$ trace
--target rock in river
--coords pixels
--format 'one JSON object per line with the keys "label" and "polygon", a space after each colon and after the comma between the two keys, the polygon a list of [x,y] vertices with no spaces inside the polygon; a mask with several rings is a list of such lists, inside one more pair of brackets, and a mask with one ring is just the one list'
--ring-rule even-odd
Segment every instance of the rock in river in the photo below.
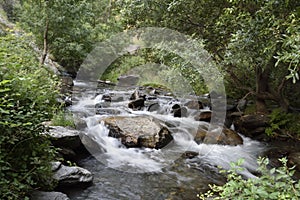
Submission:
{"label": "rock in river", "polygon": [[139,147],[154,148],[158,149],[162,148],[172,141],[173,139],[170,131],[159,122],[160,121],[151,117],[144,116],[134,117],[127,117],[117,116],[115,117],[108,117],[103,119],[104,123],[109,129],[109,136],[117,138],[120,138],[122,143],[127,147]]}
{"label": "rock in river", "polygon": [[92,173],[83,168],[75,166],[70,167],[60,164],[62,165],[58,165],[57,162],[56,162],[51,165],[59,166],[59,168],[54,171],[54,173],[53,178],[58,182],[58,186],[61,187],[81,186],[85,186],[91,184],[93,179]]}
{"label": "rock in river", "polygon": [[210,131],[208,131],[203,129],[199,129],[194,139],[197,143],[214,144],[229,145],[234,146],[238,145],[243,144],[243,139],[234,131],[230,129],[223,127],[219,127],[214,130]]}
{"label": "rock in river", "polygon": [[69,199],[66,194],[59,192],[48,192],[40,191],[36,191],[31,194],[31,198],[29,199],[34,200],[69,200]]}

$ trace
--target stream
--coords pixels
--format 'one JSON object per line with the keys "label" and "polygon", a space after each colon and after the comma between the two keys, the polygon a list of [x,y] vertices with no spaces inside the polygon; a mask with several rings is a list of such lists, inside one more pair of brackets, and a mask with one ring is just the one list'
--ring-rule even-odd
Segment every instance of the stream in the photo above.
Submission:
{"label": "stream", "polygon": [[[121,87],[105,84],[94,89],[96,83],[75,82],[73,98],[74,102],[70,109],[80,121],[84,121],[86,126],[77,127],[84,132],[83,138],[87,138],[97,146],[93,149],[87,148],[92,155],[82,160],[77,164],[94,173],[94,183],[86,189],[70,190],[66,192],[71,199],[78,200],[84,199],[93,200],[99,199],[116,200],[124,199],[137,200],[190,199],[197,199],[197,194],[204,192],[208,189],[208,184],[224,184],[225,178],[219,174],[219,167],[230,169],[230,162],[236,162],[240,157],[244,159],[242,175],[246,177],[253,177],[257,168],[256,160],[267,148],[261,143],[242,136],[244,144],[236,146],[196,143],[192,132],[199,127],[209,126],[208,122],[193,120],[194,111],[188,108],[186,117],[173,117],[172,108],[175,104],[182,104],[187,98],[175,98],[165,93],[158,95],[147,94],[144,108],[137,110],[128,108],[130,96],[135,92],[136,87]],[[166,123],[172,133],[173,143],[161,149],[139,148],[126,148],[119,139],[108,136],[109,130],[100,120],[108,116],[122,116],[126,117],[139,116],[150,116]],[[195,152],[199,155],[188,158],[184,156],[185,152]],[[159,105],[159,109],[149,112],[149,106],[154,104]],[[207,111],[209,107],[204,107],[200,112]],[[109,102],[104,101],[107,96],[111,98]]]}

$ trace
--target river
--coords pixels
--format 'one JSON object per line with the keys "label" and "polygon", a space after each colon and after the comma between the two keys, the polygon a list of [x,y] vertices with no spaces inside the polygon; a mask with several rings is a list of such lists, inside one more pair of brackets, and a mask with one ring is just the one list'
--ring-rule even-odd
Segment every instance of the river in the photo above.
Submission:
{"label": "river", "polygon": [[[166,95],[158,95],[154,98],[149,98],[144,109],[134,111],[128,108],[130,96],[135,92],[135,88],[123,88],[106,85],[98,87],[96,91],[87,83],[79,82],[75,82],[75,87],[74,103],[71,109],[78,119],[85,121],[87,126],[83,128],[85,136],[89,138],[99,145],[99,152],[91,151],[92,155],[80,161],[78,164],[92,172],[94,176],[94,180],[92,186],[82,190],[70,190],[66,192],[70,198],[76,200],[89,199],[121,200],[119,199],[142,200],[155,199],[159,200],[168,199],[197,199],[197,194],[208,190],[208,184],[224,184],[225,178],[218,173],[220,167],[226,169],[230,169],[230,162],[235,162],[242,157],[245,160],[243,164],[244,171],[240,172],[244,177],[255,177],[254,173],[257,168],[256,160],[259,155],[262,155],[265,150],[265,146],[261,143],[242,136],[244,141],[242,145],[233,146],[212,144],[197,144],[194,140],[191,130],[196,127],[201,126],[208,126],[209,122],[202,122],[196,121],[191,116],[192,111],[188,110],[188,116],[180,118],[174,116],[170,110],[173,104],[186,100]],[[160,149],[138,148],[127,148],[123,146],[119,140],[108,136],[109,131],[105,125],[101,123],[101,119],[110,115],[117,116],[150,116],[171,124],[180,124],[175,128],[169,127],[173,132],[173,145]],[[164,112],[160,111],[151,112],[147,111],[147,106],[153,103],[158,103]],[[187,158],[183,156],[186,151],[196,152],[199,154],[192,158]],[[114,97],[112,101],[108,103],[103,100],[105,96]],[[208,109],[207,107],[202,109],[204,111]],[[101,103],[101,108],[97,107]]]}

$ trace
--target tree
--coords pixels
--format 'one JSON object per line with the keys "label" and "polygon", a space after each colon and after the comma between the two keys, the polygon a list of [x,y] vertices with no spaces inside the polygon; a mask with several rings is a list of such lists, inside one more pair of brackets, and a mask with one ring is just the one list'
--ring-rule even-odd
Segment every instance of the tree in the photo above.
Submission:
{"label": "tree", "polygon": [[54,57],[54,58],[70,72],[74,74],[88,52],[91,50],[92,46],[91,36],[92,28],[90,24],[93,14],[91,10],[91,1],[81,0],[65,0],[67,1],[53,0],[49,1],[45,0],[31,0],[27,1],[23,1],[20,8],[21,12],[19,19],[22,25],[26,30],[31,32],[35,35],[38,45],[43,48],[43,54],[40,61],[42,64],[49,50]]}
{"label": "tree", "polygon": [[256,1],[244,0],[222,0],[212,1],[208,0],[200,1],[193,0],[189,1],[179,0],[175,1],[171,0],[163,1],[158,0],[150,1],[133,1],[123,0],[121,1],[122,9],[122,17],[127,27],[156,26],[164,26],[201,38],[205,40],[205,47],[213,56],[215,60],[219,65],[221,70],[226,74],[226,80],[230,83],[231,87],[237,87],[244,95],[251,94],[255,96],[256,102],[257,112],[263,113],[267,112],[266,100],[272,100],[285,110],[290,106],[284,92],[289,83],[294,82],[299,79],[299,49],[300,45],[299,34],[300,27],[299,18],[299,2],[295,0],[260,0]]}
{"label": "tree", "polygon": [[75,76],[78,69],[82,62],[97,42],[105,39],[113,32],[120,31],[117,20],[114,14],[114,8],[111,0],[99,0],[95,1],[89,0],[50,0],[52,1],[44,0],[31,0],[23,2],[20,7],[20,14],[19,19],[21,26],[25,28],[28,31],[33,33],[39,46],[43,49],[43,54],[40,61],[42,64],[49,51],[53,55],[54,59],[67,69],[67,71]]}

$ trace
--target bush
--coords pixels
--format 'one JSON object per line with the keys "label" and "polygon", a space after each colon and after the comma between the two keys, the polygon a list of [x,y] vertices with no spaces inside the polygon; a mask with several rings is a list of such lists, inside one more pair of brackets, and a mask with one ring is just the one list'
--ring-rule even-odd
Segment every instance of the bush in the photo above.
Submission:
{"label": "bush", "polygon": [[265,132],[268,136],[277,137],[283,137],[300,138],[300,123],[299,125],[300,118],[300,114],[294,113],[287,113],[280,109],[274,109],[270,115],[269,114],[270,120],[270,126],[266,128]]}
{"label": "bush", "polygon": [[49,162],[53,160],[55,155],[55,150],[51,146],[49,140],[44,136],[39,135],[45,129],[40,123],[51,118],[56,102],[57,93],[55,77],[39,64],[35,54],[27,41],[31,40],[24,36],[17,36],[10,34],[4,37],[0,37],[0,58],[1,62],[0,69],[0,128],[1,132],[0,145],[0,199],[25,199],[30,190],[37,188],[42,189],[49,189],[53,186],[49,178],[52,172]]}
{"label": "bush", "polygon": [[277,199],[275,200],[284,199],[296,199],[300,198],[300,181],[295,181],[292,177],[294,173],[293,168],[295,167],[289,168],[287,165],[287,159],[285,158],[279,159],[284,166],[277,168],[273,168],[270,170],[266,169],[269,162],[268,158],[259,158],[258,161],[259,166],[258,170],[261,174],[261,176],[257,178],[247,179],[243,179],[242,176],[237,173],[238,171],[243,170],[240,166],[242,164],[242,160],[240,160],[236,163],[231,163],[231,169],[227,171],[223,170],[221,172],[227,176],[227,182],[224,186],[210,185],[211,190],[210,190],[204,194],[197,195],[201,199],[205,199],[209,198],[218,199],[251,199],[255,200],[266,199]]}
{"label": "bush", "polygon": [[55,126],[59,126],[70,127],[75,128],[75,125],[72,113],[67,111],[59,110],[53,117],[51,121],[51,125]]}

